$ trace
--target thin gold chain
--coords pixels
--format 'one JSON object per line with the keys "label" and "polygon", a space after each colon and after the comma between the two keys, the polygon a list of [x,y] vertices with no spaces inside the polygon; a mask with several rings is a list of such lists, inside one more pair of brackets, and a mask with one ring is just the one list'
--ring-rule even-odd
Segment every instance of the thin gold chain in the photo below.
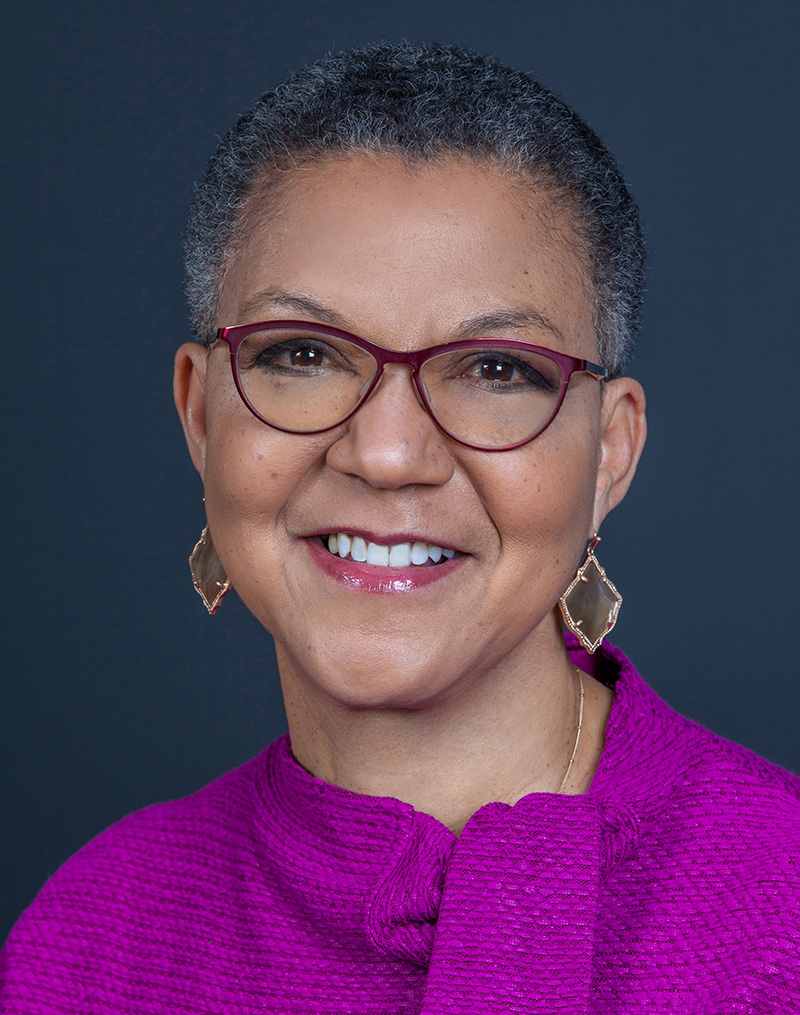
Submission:
{"label": "thin gold chain", "polygon": [[575,671],[578,677],[580,693],[579,712],[578,722],[574,744],[567,768],[562,781],[557,791],[558,794],[564,793],[577,753],[580,741],[583,722],[585,693],[581,670],[576,667]]}

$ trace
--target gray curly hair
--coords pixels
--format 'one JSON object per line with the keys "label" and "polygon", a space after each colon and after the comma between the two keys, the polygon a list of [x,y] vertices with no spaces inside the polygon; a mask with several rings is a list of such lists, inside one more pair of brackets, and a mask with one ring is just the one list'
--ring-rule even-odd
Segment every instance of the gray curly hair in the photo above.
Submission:
{"label": "gray curly hair", "polygon": [[455,155],[494,164],[550,190],[564,201],[571,213],[586,256],[599,358],[615,377],[629,360],[638,326],[644,285],[645,255],[638,210],[612,155],[593,131],[555,95],[527,75],[465,49],[437,44],[406,44],[370,46],[342,53],[307,67],[264,96],[242,116],[219,145],[196,189],[185,240],[187,297],[193,334],[207,343],[215,337],[218,305],[225,273],[241,229],[248,201],[255,191],[266,193],[295,168],[321,156],[364,152],[387,153],[424,164]]}

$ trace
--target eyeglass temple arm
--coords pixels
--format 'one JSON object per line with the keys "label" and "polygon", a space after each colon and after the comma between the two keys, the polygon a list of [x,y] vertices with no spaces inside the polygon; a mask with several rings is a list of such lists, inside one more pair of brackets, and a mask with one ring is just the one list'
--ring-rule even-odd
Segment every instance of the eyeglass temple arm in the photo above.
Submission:
{"label": "eyeglass temple arm", "polygon": [[587,372],[598,380],[605,381],[610,379],[610,373],[609,369],[601,365],[595,364],[585,360],[581,369]]}

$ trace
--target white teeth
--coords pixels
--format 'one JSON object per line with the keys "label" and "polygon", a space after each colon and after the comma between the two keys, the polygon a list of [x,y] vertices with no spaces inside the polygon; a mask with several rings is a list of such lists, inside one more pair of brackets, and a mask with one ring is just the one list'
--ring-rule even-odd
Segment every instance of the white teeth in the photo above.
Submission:
{"label": "white teeth", "polygon": [[327,538],[327,549],[333,554],[343,559],[350,557],[353,561],[382,566],[402,567],[427,564],[429,560],[435,564],[444,559],[453,559],[456,551],[420,541],[386,545],[368,541],[359,536],[352,536],[344,532],[330,533]]}
{"label": "white teeth", "polygon": [[389,562],[389,547],[384,545],[369,542],[367,546],[367,552],[366,563],[388,566]]}
{"label": "white teeth", "polygon": [[429,552],[429,547],[427,543],[419,542],[414,542],[411,546],[410,556],[411,562],[416,565],[424,564],[427,561]]}
{"label": "white teeth", "polygon": [[411,564],[411,543],[402,543],[394,545],[389,548],[388,560],[389,566],[406,567]]}

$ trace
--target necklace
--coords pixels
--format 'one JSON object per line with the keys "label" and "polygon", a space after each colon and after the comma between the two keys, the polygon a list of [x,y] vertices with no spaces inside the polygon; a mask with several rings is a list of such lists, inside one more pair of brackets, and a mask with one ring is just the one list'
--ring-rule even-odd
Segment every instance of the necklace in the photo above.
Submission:
{"label": "necklace", "polygon": [[576,666],[575,671],[578,677],[579,683],[579,714],[575,740],[567,768],[562,781],[557,791],[558,794],[562,794],[567,784],[579,746],[583,721],[584,707],[584,686],[581,672]]}

